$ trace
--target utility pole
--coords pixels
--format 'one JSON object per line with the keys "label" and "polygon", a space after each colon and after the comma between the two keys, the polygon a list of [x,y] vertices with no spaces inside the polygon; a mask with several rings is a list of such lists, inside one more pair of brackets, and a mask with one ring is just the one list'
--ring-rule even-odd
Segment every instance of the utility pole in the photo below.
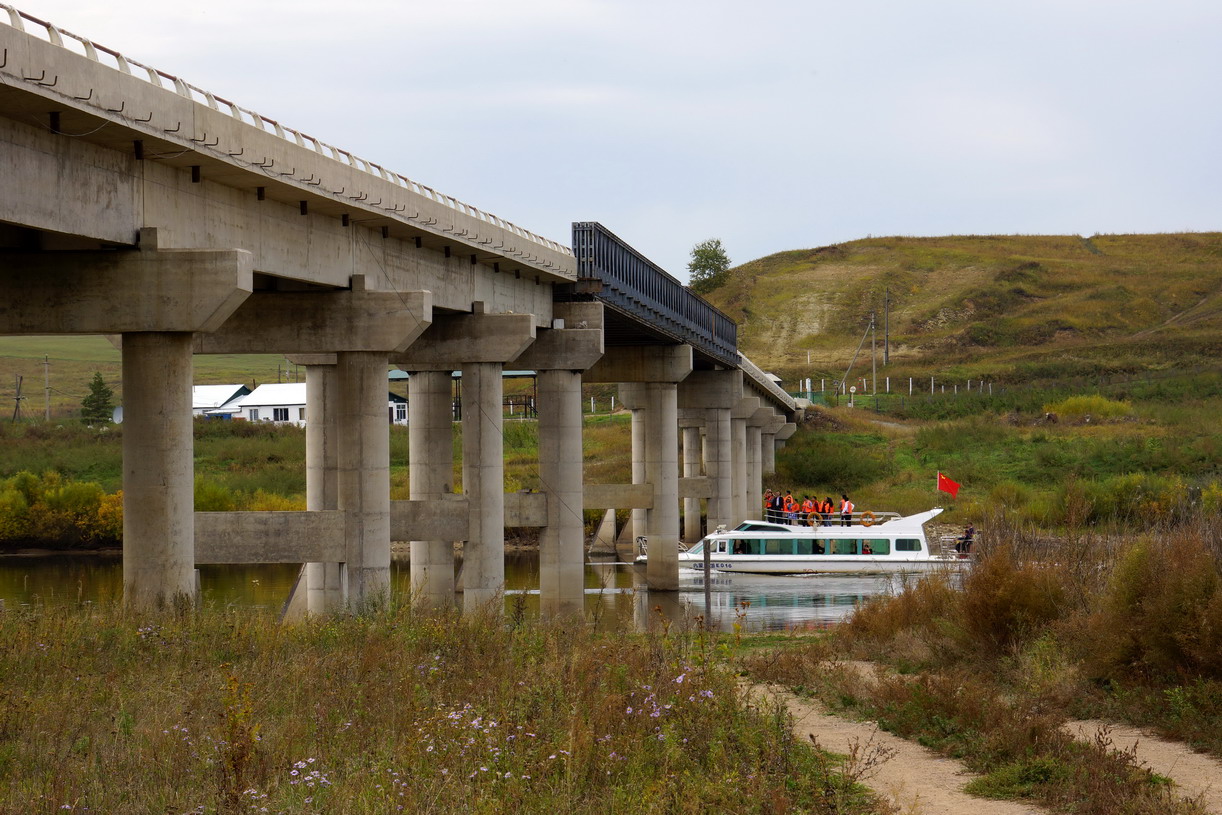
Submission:
{"label": "utility pole", "polygon": [[26,398],[21,394],[23,377],[17,374],[15,378],[16,387],[14,411],[12,417],[12,423],[19,421],[21,417],[21,402]]}
{"label": "utility pole", "polygon": [[877,365],[875,325],[876,315],[872,311],[871,316],[870,326],[872,349],[872,382],[871,387],[874,397],[876,413],[878,410],[877,385]]}
{"label": "utility pole", "polygon": [[49,356],[44,354],[44,390],[45,412],[45,421],[50,422],[50,397],[49,374]]}
{"label": "utility pole", "polygon": [[886,288],[884,298],[884,356],[883,363],[885,368],[889,363],[889,288]]}

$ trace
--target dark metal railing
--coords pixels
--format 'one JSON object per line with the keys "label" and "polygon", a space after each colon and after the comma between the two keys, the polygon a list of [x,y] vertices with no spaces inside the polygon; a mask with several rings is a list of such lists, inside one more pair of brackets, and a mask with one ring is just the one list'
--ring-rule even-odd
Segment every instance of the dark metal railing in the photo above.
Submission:
{"label": "dark metal railing", "polygon": [[738,366],[736,325],[730,318],[690,290],[597,222],[578,222],[573,224],[572,246],[579,278],[596,279],[601,282],[601,291],[594,295],[606,304],[615,307],[677,342],[692,345],[696,351],[732,367]]}

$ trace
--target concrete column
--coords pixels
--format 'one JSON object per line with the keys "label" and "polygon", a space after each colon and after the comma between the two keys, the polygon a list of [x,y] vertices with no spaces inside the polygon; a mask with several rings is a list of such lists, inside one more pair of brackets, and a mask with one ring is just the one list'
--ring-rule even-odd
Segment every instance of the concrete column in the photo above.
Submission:
{"label": "concrete column", "polygon": [[761,465],[763,475],[770,475],[775,474],[776,468],[776,436],[774,432],[766,432],[763,428],[761,431],[761,452],[762,456]]}
{"label": "concrete column", "polygon": [[338,410],[336,419],[338,430],[338,509],[345,513],[346,565],[349,605],[357,610],[387,601],[390,588],[389,424],[387,414],[387,357],[385,353],[358,351],[337,353]]}
{"label": "concrete column", "polygon": [[705,471],[711,483],[711,496],[708,502],[708,527],[711,531],[721,524],[731,528],[737,523],[732,476],[731,411],[727,408],[708,409],[705,430]]}
{"label": "concrete column", "polygon": [[[630,412],[632,484],[646,483],[648,479],[645,464],[646,451],[645,422],[642,402],[636,401],[639,397],[635,386],[621,385],[619,390],[622,403]],[[646,535],[647,523],[647,510],[633,507],[630,512],[631,530],[634,538]]]}
{"label": "concrete column", "polygon": [[[307,509],[311,511],[338,510],[338,428],[336,424],[338,409],[338,373],[335,365],[306,365],[306,439]],[[306,567],[307,609],[310,614],[334,613],[342,609],[345,601],[342,570],[339,563],[308,563]]]}
{"label": "concrete column", "polygon": [[[446,371],[419,371],[411,373],[409,384],[409,499],[439,502],[444,494],[452,493],[453,467],[452,375]],[[454,548],[451,540],[412,541],[410,545],[410,571],[412,603],[423,608],[439,609],[451,607],[455,601]],[[465,531],[455,537],[465,537]]]}
{"label": "concrete column", "polygon": [[749,512],[756,507],[749,505],[748,497],[747,440],[747,428],[746,419],[734,417],[731,421],[731,487],[733,495],[733,515],[731,527],[750,517],[754,516]]}
{"label": "concrete column", "polygon": [[192,370],[192,335],[188,333],[124,333],[122,347],[122,373],[124,392],[123,463],[123,565],[125,602],[132,606],[151,607],[195,598],[193,474],[193,432],[191,402]]}
{"label": "concrete column", "polygon": [[653,484],[653,508],[646,510],[646,524],[649,552],[647,568],[647,582],[651,590],[674,591],[678,589],[678,548],[679,532],[677,386],[672,382],[649,382],[642,385],[645,398],[645,463],[646,479]]}
{"label": "concrete column", "polygon": [[584,611],[584,550],[581,373],[564,370],[540,370],[537,377],[540,481],[547,498],[547,525],[542,531],[540,541],[540,580],[541,612],[544,616],[579,615]]}
{"label": "concrete column", "polygon": [[[763,492],[762,479],[761,427],[748,423],[746,428],[747,477],[748,517],[758,518],[762,507],[762,496]],[[759,505],[758,507],[751,503],[753,501]]]}
{"label": "concrete column", "polygon": [[502,365],[493,361],[463,364],[463,491],[468,497],[470,512],[470,531],[463,553],[463,608],[468,613],[496,603],[504,592],[504,461],[502,407],[503,392]]}
{"label": "concrete column", "polygon": [[[695,424],[682,427],[683,471],[684,477],[698,477],[701,473],[701,428]],[[695,497],[684,498],[683,509],[683,541],[691,545],[701,539],[701,506],[700,499]]]}

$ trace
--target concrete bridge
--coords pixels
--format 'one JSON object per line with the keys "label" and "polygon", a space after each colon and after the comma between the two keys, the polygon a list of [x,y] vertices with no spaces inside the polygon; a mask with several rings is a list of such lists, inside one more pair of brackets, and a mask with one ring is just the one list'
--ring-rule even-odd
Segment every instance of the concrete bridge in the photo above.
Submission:
{"label": "concrete bridge", "polygon": [[[316,614],[377,603],[389,589],[390,541],[410,540],[413,603],[445,607],[456,596],[454,541],[463,540],[463,607],[479,609],[502,593],[504,526],[541,526],[540,585],[545,614],[580,613],[583,595],[583,508],[632,508],[636,532],[650,540],[649,587],[675,589],[681,505],[686,538],[697,536],[703,498],[709,524],[733,524],[755,512],[763,476],[797,416],[795,403],[737,351],[734,323],[598,224],[574,224],[575,251],[91,41],[0,3],[0,334],[105,334],[121,346],[124,393],[124,583],[127,602],[149,606],[195,595],[199,563],[306,563],[294,601]],[[213,353],[283,353],[307,368],[307,512],[197,513],[193,509],[192,356]],[[581,382],[615,382],[632,416],[633,484],[583,484]],[[506,367],[537,371],[541,492],[530,495],[504,494],[501,373]],[[390,364],[409,372],[410,501],[390,501],[386,377]],[[463,374],[462,494],[453,493],[450,377]]]}

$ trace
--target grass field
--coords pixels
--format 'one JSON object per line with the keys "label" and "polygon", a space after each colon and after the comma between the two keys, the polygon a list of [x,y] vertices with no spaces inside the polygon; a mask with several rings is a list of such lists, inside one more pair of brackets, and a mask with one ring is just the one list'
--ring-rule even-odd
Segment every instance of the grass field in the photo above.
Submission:
{"label": "grass field", "polygon": [[[51,419],[58,420],[75,417],[79,412],[81,401],[95,372],[100,372],[107,385],[115,392],[115,405],[122,403],[121,354],[107,338],[99,336],[22,336],[0,338],[0,416],[11,418],[16,394],[16,377],[22,377],[22,414],[28,416],[45,417],[49,404]],[[282,381],[304,381],[304,371],[291,366],[282,355],[199,355],[194,358],[194,384],[244,384],[251,385]]]}

